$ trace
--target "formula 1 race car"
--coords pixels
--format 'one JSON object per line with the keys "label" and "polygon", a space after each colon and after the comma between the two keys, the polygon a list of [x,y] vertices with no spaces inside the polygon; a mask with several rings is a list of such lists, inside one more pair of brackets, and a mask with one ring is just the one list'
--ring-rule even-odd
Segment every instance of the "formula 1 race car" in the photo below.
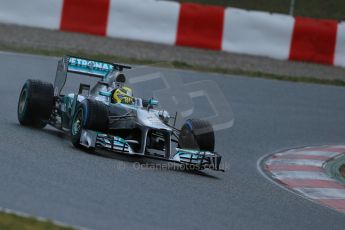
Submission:
{"label": "formula 1 race car", "polygon": [[[100,148],[117,153],[144,156],[182,164],[187,167],[199,170],[207,168],[220,171],[221,156],[214,152],[215,140],[213,128],[209,122],[198,119],[188,119],[180,130],[175,127],[176,117],[171,117],[167,111],[158,109],[158,101],[152,98],[146,99],[133,97],[129,88],[124,86],[126,78],[122,70],[132,68],[126,65],[110,63],[69,56],[65,57],[59,60],[54,84],[44,82],[37,80],[27,80],[21,91],[18,104],[18,119],[21,125],[42,128],[48,124],[62,131],[69,132],[71,141],[75,147],[93,150]],[[63,96],[62,91],[68,78],[68,72],[99,79],[93,87],[87,84],[80,83],[78,93],[70,93]]]}

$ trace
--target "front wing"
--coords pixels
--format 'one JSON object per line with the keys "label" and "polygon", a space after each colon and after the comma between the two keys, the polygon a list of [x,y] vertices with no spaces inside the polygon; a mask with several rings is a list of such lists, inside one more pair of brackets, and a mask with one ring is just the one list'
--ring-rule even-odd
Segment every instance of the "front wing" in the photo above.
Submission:
{"label": "front wing", "polygon": [[176,148],[176,153],[171,156],[167,158],[163,156],[151,155],[142,154],[134,152],[129,143],[125,140],[119,137],[96,132],[88,130],[83,130],[81,137],[80,144],[88,148],[99,148],[103,149],[117,153],[147,157],[166,161],[180,164],[184,165],[188,169],[198,170],[209,169],[217,171],[225,171],[220,168],[221,162],[221,156],[214,152],[183,149]]}

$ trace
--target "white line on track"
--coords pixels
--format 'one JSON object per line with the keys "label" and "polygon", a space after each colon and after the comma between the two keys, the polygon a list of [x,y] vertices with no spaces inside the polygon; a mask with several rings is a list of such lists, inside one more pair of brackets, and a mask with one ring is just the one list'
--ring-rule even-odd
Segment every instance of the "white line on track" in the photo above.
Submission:
{"label": "white line on track", "polygon": [[299,159],[268,159],[265,164],[268,165],[298,165],[313,166],[322,167],[324,162],[325,161],[317,160]]}
{"label": "white line on track", "polygon": [[293,189],[313,199],[345,199],[345,189],[326,188],[295,188]]}
{"label": "white line on track", "polygon": [[302,155],[311,156],[323,156],[332,158],[333,157],[337,155],[339,155],[339,153],[323,151],[298,151],[294,152],[280,153],[276,154],[276,156],[283,156],[293,154],[299,155],[304,156]]}
{"label": "white line on track", "polygon": [[299,171],[273,171],[275,172],[271,172],[275,178],[280,179],[278,180],[285,179],[304,179],[317,180],[321,180],[334,181],[324,173],[322,172],[317,172]]}

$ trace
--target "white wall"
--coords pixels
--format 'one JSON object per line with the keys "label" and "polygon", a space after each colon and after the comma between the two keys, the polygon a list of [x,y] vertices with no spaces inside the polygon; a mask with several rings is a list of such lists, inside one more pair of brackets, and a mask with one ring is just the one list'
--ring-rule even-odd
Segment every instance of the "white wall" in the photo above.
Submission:
{"label": "white wall", "polygon": [[15,24],[28,26],[41,27],[51,29],[59,29],[63,2],[63,0],[29,0],[25,1],[21,0],[0,0],[0,22],[3,23]]}
{"label": "white wall", "polygon": [[108,36],[120,38],[138,40],[161,43],[175,45],[180,5],[176,2],[149,0],[112,0],[111,4],[107,34]]}
{"label": "white wall", "polygon": [[278,14],[272,14],[264,12],[249,11],[233,8],[227,8],[225,12],[225,18],[223,40],[222,47],[224,51],[246,54],[266,56],[279,59],[286,60],[288,59],[290,51],[290,46],[294,24],[294,18],[290,16]]}
{"label": "white wall", "polygon": [[334,65],[338,66],[345,67],[345,22],[343,22],[338,24],[337,38],[336,45],[335,56],[334,61]]}

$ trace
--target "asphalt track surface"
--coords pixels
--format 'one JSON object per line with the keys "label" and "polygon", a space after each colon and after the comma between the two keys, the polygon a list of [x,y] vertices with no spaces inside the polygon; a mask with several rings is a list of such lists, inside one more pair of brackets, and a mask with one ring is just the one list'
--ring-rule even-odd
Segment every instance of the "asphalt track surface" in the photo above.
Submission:
{"label": "asphalt track surface", "polygon": [[34,215],[42,216],[71,224],[93,229],[264,229],[344,229],[345,215],[318,205],[280,188],[263,177],[257,170],[257,160],[264,155],[283,149],[307,145],[338,144],[345,144],[345,89],[340,87],[304,84],[193,72],[180,72],[188,82],[206,79],[211,79],[218,83],[232,106],[235,116],[235,124],[233,128],[216,132],[216,148],[224,157],[224,161],[230,164],[230,169],[224,173],[207,171],[203,174],[195,174],[177,170],[137,169],[133,166],[136,159],[118,156],[111,158],[90,154],[73,148],[67,136],[51,128],[37,130],[20,126],[17,121],[16,110],[19,92],[26,79],[31,78],[53,81],[56,69],[57,59],[44,57],[2,53],[0,57],[1,76],[0,81],[0,206]]}

